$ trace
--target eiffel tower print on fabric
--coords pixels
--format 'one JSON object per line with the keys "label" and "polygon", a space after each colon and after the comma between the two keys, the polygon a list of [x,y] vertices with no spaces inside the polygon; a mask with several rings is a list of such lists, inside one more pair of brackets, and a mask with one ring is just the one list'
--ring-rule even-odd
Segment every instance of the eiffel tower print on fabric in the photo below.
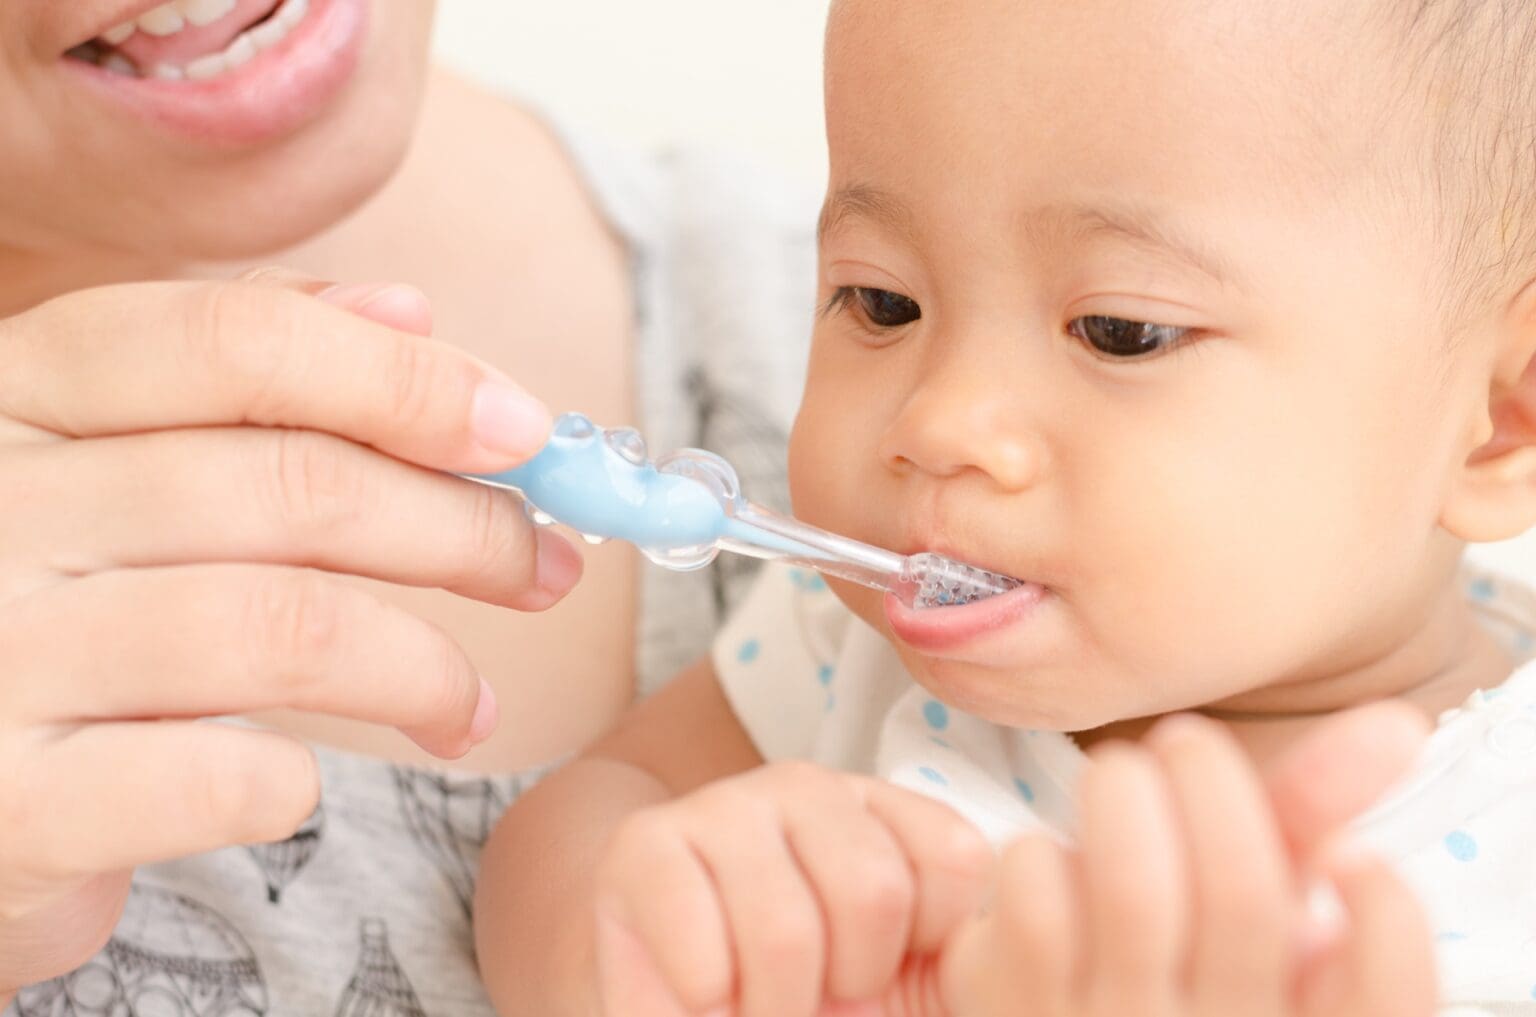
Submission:
{"label": "eiffel tower print on fabric", "polygon": [[360,949],[356,968],[338,1003],[335,1017],[426,1017],[416,993],[390,948],[387,925],[382,919],[371,917],[360,919]]}
{"label": "eiffel tower print on fabric", "polygon": [[323,807],[317,806],[315,811],[293,836],[283,841],[267,844],[249,845],[246,849],[266,880],[269,903],[280,904],[281,893],[308,864],[320,847],[325,825]]}
{"label": "eiffel tower print on fabric", "polygon": [[189,897],[152,887],[132,886],[124,914],[106,948],[71,974],[22,990],[16,1000],[17,1017],[125,1017],[142,1014],[157,1017],[258,1017],[267,1013],[269,996],[255,957],[243,936],[221,915]]}

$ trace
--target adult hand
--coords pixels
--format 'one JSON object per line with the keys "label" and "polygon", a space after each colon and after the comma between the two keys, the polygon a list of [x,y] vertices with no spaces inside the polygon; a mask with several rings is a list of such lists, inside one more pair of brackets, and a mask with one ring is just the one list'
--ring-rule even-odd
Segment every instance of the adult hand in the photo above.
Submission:
{"label": "adult hand", "polygon": [[443,631],[337,578],[347,573],[408,585],[439,587],[489,603],[535,611],[556,603],[580,576],[581,560],[569,543],[528,525],[514,496],[444,474],[508,469],[537,452],[551,424],[547,410],[494,368],[430,337],[430,310],[421,294],[404,286],[333,286],[276,269],[231,282],[134,284],[77,292],[0,322],[0,948],[0,1008],[19,988],[72,970],[102,946],[120,915],[133,866],[227,846],[289,837],[314,810],[319,792],[316,763],[304,744],[282,735],[196,719],[287,706],[396,726],[432,753],[455,757],[491,733],[496,702],[464,653]]}

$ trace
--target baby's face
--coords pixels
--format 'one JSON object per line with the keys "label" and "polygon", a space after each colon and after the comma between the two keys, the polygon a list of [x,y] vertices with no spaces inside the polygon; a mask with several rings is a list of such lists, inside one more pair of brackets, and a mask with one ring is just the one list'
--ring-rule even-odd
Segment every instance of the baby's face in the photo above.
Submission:
{"label": "baby's face", "polygon": [[999,722],[1074,730],[1200,704],[1251,705],[1387,658],[1419,628],[1447,589],[1461,547],[1437,523],[1449,478],[1477,440],[1478,348],[1449,356],[1433,315],[1433,250],[1408,212],[1385,201],[1375,181],[1398,141],[1375,115],[1378,86],[1359,38],[1342,39],[1335,0],[1275,5],[1266,0],[843,0],[832,13],[827,72],[831,183],[821,252],[821,316],[791,458],[796,513],[818,524],[903,552],[931,548],[1044,587],[1040,601],[975,630],[965,618],[916,634],[872,592],[838,585],[850,607],[890,637],[917,678],[948,701]]}

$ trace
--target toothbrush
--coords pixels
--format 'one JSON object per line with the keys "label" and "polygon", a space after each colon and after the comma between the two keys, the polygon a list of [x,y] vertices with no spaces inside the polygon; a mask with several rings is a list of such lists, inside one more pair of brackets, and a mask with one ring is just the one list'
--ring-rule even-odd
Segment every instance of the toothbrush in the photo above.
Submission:
{"label": "toothbrush", "polygon": [[700,449],[684,449],[651,461],[643,438],[633,428],[601,429],[582,414],[566,413],[556,420],[549,442],[534,458],[513,470],[487,475],[458,474],[468,480],[521,493],[530,518],[538,525],[567,524],[594,545],[616,538],[632,543],[653,562],[678,572],[705,568],[723,550],[769,560],[781,560],[890,593],[912,608],[956,606],[1002,593],[1021,585],[1014,579],[928,552],[905,556],[820,529],[746,501],[736,473],[725,459]]}

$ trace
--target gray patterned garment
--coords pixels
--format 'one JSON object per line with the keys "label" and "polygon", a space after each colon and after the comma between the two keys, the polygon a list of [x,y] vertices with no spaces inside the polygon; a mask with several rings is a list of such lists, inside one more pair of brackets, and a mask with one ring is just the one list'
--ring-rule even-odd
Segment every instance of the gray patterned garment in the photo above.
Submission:
{"label": "gray patterned garment", "polygon": [[[322,806],[293,838],[278,844],[227,850],[138,870],[126,911],[106,949],[71,975],[25,989],[4,1017],[241,1017],[264,1014],[357,1017],[488,1017],[492,1012],[476,974],[469,910],[481,847],[498,815],[537,775],[484,778],[402,766],[317,747],[322,775]],[[629,243],[638,299],[641,427],[654,451],[695,445],[717,451],[736,464],[752,499],[787,509],[784,442],[798,400],[814,307],[816,197],[754,167],[710,153],[647,159],[567,134],[564,138],[616,231]],[[646,692],[704,653],[722,612],[743,589],[745,562],[720,562],[710,574],[679,575],[648,567],[643,574],[637,668]]]}

